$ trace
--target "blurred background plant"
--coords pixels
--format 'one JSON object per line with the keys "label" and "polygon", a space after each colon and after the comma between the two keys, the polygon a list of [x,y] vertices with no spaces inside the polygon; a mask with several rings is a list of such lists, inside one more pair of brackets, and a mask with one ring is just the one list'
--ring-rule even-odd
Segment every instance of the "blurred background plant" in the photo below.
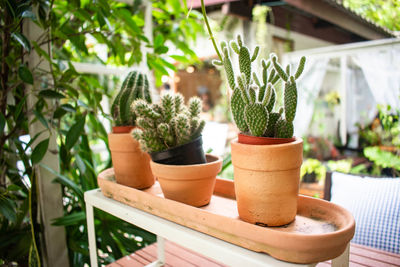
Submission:
{"label": "blurred background plant", "polygon": [[[161,76],[176,68],[171,61],[198,62],[196,55],[190,48],[191,43],[202,30],[198,12],[193,11],[188,15],[186,1],[166,0],[151,2],[153,29],[150,37],[145,35],[145,7],[143,1],[135,0],[131,5],[115,1],[60,0],[56,1],[2,0],[0,4],[1,53],[2,57],[0,80],[0,213],[0,265],[41,266],[45,258],[43,234],[43,222],[40,215],[41,207],[38,198],[38,166],[47,169],[61,186],[63,194],[64,216],[54,220],[54,225],[66,228],[70,266],[82,266],[89,263],[85,208],[83,192],[97,187],[97,173],[111,166],[107,142],[107,131],[104,123],[108,124],[109,116],[103,109],[103,101],[112,98],[120,80],[119,76],[79,73],[74,66],[75,62],[93,63],[103,65],[133,67],[145,61],[153,73],[157,84],[161,84]],[[154,236],[97,210],[95,216],[97,244],[101,252],[100,263],[106,264],[155,240]],[[60,172],[41,164],[47,154],[58,162]],[[94,148],[99,145],[105,146],[106,155],[100,155]],[[179,55],[166,55],[171,46],[180,51]],[[43,130],[35,134],[30,126],[38,123]],[[55,139],[55,148],[50,146]],[[40,192],[45,195],[55,192]],[[32,57],[37,64],[32,65]]]}
{"label": "blurred background plant", "polygon": [[308,183],[313,183],[326,180],[325,179],[326,171],[326,167],[320,161],[316,159],[308,158],[303,163],[301,167],[300,176],[302,181]]}

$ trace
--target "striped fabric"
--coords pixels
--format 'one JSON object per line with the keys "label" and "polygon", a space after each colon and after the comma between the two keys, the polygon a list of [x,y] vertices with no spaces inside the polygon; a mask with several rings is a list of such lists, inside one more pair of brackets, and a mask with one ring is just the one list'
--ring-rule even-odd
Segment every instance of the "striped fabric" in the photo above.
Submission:
{"label": "striped fabric", "polygon": [[356,228],[355,235],[352,242],[359,244],[368,246],[394,253],[400,254],[400,178],[379,178],[363,177],[340,173],[332,173],[331,202],[338,204],[351,212],[355,218],[356,224]]}

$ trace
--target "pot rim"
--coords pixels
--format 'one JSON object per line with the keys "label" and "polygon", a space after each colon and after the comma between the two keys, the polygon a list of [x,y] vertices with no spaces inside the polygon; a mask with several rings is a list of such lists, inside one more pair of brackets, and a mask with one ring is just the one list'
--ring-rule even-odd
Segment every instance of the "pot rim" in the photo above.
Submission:
{"label": "pot rim", "polygon": [[[164,164],[155,162],[152,160],[151,159],[150,164],[166,168],[175,168],[179,169],[188,168],[201,168],[205,166],[218,164],[223,161],[221,156],[219,156],[206,153],[206,158],[207,162],[205,163],[196,164],[186,165],[178,165]],[[209,158],[212,161],[208,161]]]}
{"label": "pot rim", "polygon": [[[292,142],[296,140],[296,139],[295,135],[289,138],[269,137],[259,136],[254,136],[240,132],[239,134],[238,132],[238,143],[244,144],[255,145],[268,145],[281,144],[288,143]],[[250,142],[243,142],[243,141],[251,140],[255,142],[254,143]],[[261,142],[265,142],[265,144],[256,144],[261,141]],[[240,138],[242,142],[239,142]]]}
{"label": "pot rim", "polygon": [[273,148],[283,147],[287,146],[296,145],[303,142],[303,139],[300,137],[295,137],[294,135],[295,140],[291,142],[280,144],[271,144],[265,145],[247,144],[239,143],[237,138],[231,141],[231,145],[233,144],[239,146],[250,146],[256,148],[263,148],[270,147],[268,148],[275,147]]}
{"label": "pot rim", "polygon": [[129,134],[135,127],[136,129],[136,126],[128,125],[124,125],[122,126],[112,126],[112,130],[110,134],[124,134],[128,133]]}

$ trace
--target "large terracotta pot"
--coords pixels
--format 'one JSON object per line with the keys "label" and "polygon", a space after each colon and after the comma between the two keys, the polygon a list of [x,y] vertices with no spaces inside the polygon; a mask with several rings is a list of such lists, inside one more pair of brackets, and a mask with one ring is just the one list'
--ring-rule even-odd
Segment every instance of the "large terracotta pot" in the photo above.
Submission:
{"label": "large terracotta pot", "polygon": [[301,138],[297,138],[292,142],[283,144],[271,145],[251,145],[238,143],[236,140],[231,143],[232,162],[234,167],[234,183],[239,215],[241,219],[247,222],[267,226],[279,226],[287,224],[294,220],[297,212],[297,200],[299,188],[300,170],[302,162],[303,146],[303,142]]}
{"label": "large terracotta pot", "polygon": [[155,180],[150,168],[150,156],[141,150],[138,141],[133,138],[130,133],[110,133],[108,136],[114,170],[117,183],[138,189],[148,188],[154,184]]}
{"label": "large terracotta pot", "polygon": [[216,176],[220,171],[222,166],[222,158],[220,157],[210,155],[206,155],[207,163],[202,164],[184,165],[171,165],[156,163],[151,160],[150,165],[153,173],[157,178],[159,182],[165,198],[173,200],[197,207],[207,205],[210,201],[214,188]]}

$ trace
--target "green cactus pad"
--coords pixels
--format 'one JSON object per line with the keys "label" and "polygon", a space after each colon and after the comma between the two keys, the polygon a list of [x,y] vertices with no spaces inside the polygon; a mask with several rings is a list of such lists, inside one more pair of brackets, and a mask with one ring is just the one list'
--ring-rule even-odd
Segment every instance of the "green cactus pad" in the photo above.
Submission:
{"label": "green cactus pad", "polygon": [[267,128],[265,132],[264,131],[264,136],[269,137],[274,137],[275,131],[275,127],[276,123],[281,116],[281,114],[276,112],[271,112],[273,113],[269,113],[269,118]]}
{"label": "green cactus pad", "polygon": [[259,46],[256,46],[254,50],[253,54],[251,58],[251,62],[254,62],[256,59],[258,55],[260,48]]}
{"label": "green cactus pad", "polygon": [[268,105],[267,104],[267,108],[268,112],[272,112],[272,111],[274,107],[276,98],[276,94],[275,90],[271,85],[271,92]]}
{"label": "green cactus pad", "polygon": [[190,118],[194,118],[199,116],[202,109],[202,101],[197,97],[192,97],[189,101],[189,108]]}
{"label": "green cactus pad", "polygon": [[272,61],[274,68],[278,74],[281,78],[283,80],[286,82],[288,80],[288,76],[277,61],[277,57],[275,56],[273,56],[272,59]]}
{"label": "green cactus pad", "polygon": [[230,43],[229,43],[233,51],[238,54],[240,53],[239,50],[240,52],[238,45],[235,41],[231,40]]}
{"label": "green cactus pad", "polygon": [[132,109],[136,114],[138,116],[155,120],[161,117],[160,113],[155,112],[152,108],[147,102],[142,99],[139,99],[132,103]]}
{"label": "green cactus pad", "polygon": [[170,94],[165,94],[161,99],[161,107],[162,113],[161,113],[163,117],[165,122],[170,122],[173,117],[174,117],[176,109],[175,108],[175,101],[174,97]]}
{"label": "green cactus pad", "polygon": [[135,125],[136,118],[136,114],[131,109],[132,102],[137,99],[143,99],[149,103],[152,102],[150,93],[149,88],[149,83],[146,75],[136,71],[131,71],[127,76],[122,85],[120,90],[112,104],[111,109],[111,114],[117,126],[126,125]]}
{"label": "green cactus pad", "polygon": [[262,136],[264,133],[268,124],[268,112],[265,107],[261,104],[260,103],[256,103],[254,104],[250,104],[245,107],[244,114],[245,120],[249,128],[251,135],[258,136]]}
{"label": "green cactus pad", "polygon": [[251,64],[250,53],[247,47],[243,46],[240,49],[239,60],[239,64],[240,72],[244,74],[245,74],[246,79],[246,83],[250,83],[249,82],[251,78]]}
{"label": "green cactus pad", "polygon": [[[297,105],[297,91],[296,84],[291,81],[290,82],[288,81],[285,85],[284,97],[285,117],[288,122],[292,122],[294,119],[296,111]],[[292,75],[291,78],[294,82],[294,79]]]}
{"label": "green cactus pad", "polygon": [[205,126],[205,121],[203,120],[201,120],[197,128],[198,129],[193,130],[192,134],[191,135],[192,140],[195,139],[201,135],[201,133],[203,130]]}
{"label": "green cactus pad", "polygon": [[189,123],[189,118],[184,114],[178,114],[176,118],[174,118],[175,120],[175,128],[177,144],[178,145],[184,144],[188,142],[191,134]]}
{"label": "green cactus pad", "polygon": [[294,78],[297,79],[299,78],[302,73],[303,72],[306,60],[307,59],[303,56],[300,60],[299,65],[295,74]]}
{"label": "green cactus pad", "polygon": [[248,127],[244,118],[244,111],[246,104],[243,100],[241,90],[237,88],[233,91],[233,93],[231,99],[231,109],[233,117],[234,120],[238,128],[241,132],[248,132]]}
{"label": "green cactus pad", "polygon": [[224,51],[224,57],[223,62],[225,70],[229,85],[232,90],[236,87],[234,73],[231,60],[230,60],[228,51],[226,48]]}
{"label": "green cactus pad", "polygon": [[249,90],[249,96],[250,102],[251,104],[256,103],[256,91],[258,90],[257,86],[251,86]]}
{"label": "green cactus pad", "polygon": [[289,138],[293,137],[294,130],[292,122],[288,122],[285,120],[281,118],[276,122],[275,131],[275,137],[282,138]]}

